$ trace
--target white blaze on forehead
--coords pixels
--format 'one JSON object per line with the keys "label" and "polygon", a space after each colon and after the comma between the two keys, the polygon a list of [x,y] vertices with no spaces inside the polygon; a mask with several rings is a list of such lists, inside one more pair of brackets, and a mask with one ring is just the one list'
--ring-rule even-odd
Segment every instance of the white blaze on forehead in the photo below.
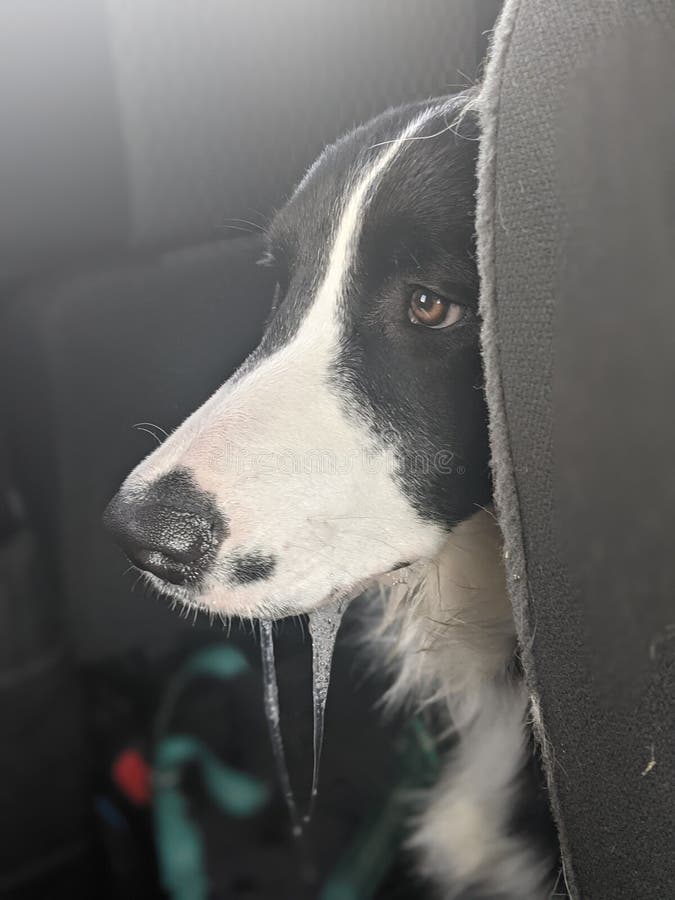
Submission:
{"label": "white blaze on forehead", "polygon": [[317,318],[322,318],[325,324],[330,314],[334,316],[355,256],[364,216],[371,190],[409,140],[414,139],[423,125],[444,109],[442,103],[425,110],[413,119],[396,138],[378,145],[386,147],[355,184],[346,200],[334,238],[328,261],[326,273],[308,315],[308,321]]}

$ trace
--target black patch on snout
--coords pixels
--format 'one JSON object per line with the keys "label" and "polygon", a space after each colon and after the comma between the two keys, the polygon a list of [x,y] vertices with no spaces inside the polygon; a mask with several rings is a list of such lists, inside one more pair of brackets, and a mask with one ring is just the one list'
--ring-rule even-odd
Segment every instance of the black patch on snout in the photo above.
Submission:
{"label": "black patch on snout", "polygon": [[212,523],[212,529],[220,540],[224,540],[229,534],[229,521],[217,507],[214,495],[199,488],[188,470],[179,468],[172,471],[152,482],[145,493],[146,502],[154,502],[162,506],[199,516]]}
{"label": "black patch on snout", "polygon": [[104,523],[128,557],[136,567],[172,584],[198,586],[214,561],[221,543],[230,534],[227,520],[217,507],[214,497],[199,488],[187,470],[177,469],[157,479],[141,492],[122,491],[111,501],[104,515]]}
{"label": "black patch on snout", "polygon": [[242,585],[257,581],[269,579],[273,574],[276,568],[276,558],[272,555],[251,553],[237,556],[230,560],[230,566],[229,579],[230,583]]}

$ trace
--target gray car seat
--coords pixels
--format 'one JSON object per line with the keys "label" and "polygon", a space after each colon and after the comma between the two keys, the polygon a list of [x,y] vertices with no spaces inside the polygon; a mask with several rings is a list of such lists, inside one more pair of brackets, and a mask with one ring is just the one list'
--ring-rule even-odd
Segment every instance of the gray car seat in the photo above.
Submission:
{"label": "gray car seat", "polygon": [[535,728],[544,752],[552,803],[560,832],[564,866],[557,889],[587,900],[661,900],[675,895],[675,562],[673,536],[675,432],[672,413],[675,376],[673,321],[675,222],[675,11],[668,0],[571,0],[507,0],[497,30],[481,103],[483,130],[480,169],[478,233],[483,293],[484,337],[496,496],[506,544],[509,581],[533,705]]}

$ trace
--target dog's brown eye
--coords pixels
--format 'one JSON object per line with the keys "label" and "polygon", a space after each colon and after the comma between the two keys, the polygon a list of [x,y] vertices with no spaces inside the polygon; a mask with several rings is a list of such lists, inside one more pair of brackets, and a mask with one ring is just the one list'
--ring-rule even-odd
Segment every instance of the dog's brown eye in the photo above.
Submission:
{"label": "dog's brown eye", "polygon": [[462,316],[463,308],[460,304],[454,303],[434,292],[423,288],[416,288],[412,291],[409,308],[409,317],[411,322],[416,325],[420,324],[432,328],[444,328],[455,324]]}

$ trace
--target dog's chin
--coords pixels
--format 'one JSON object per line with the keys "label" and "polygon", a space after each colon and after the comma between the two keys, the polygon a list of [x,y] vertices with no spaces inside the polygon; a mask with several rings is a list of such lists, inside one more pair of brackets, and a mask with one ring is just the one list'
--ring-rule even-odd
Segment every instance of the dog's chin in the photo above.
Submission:
{"label": "dog's chin", "polygon": [[[248,619],[279,619],[308,613],[334,602],[354,599],[374,584],[388,585],[401,583],[405,580],[407,572],[413,564],[404,561],[388,570],[370,575],[346,585],[334,586],[313,595],[304,596],[296,594],[295,599],[280,599],[278,590],[270,590],[270,585],[253,585],[232,587],[224,584],[212,583],[203,588],[189,585],[174,585],[149,572],[141,572],[147,588],[174,605],[179,605],[185,609],[206,613],[210,616],[225,619],[235,618]],[[286,596],[294,594],[292,590],[283,592]]]}

